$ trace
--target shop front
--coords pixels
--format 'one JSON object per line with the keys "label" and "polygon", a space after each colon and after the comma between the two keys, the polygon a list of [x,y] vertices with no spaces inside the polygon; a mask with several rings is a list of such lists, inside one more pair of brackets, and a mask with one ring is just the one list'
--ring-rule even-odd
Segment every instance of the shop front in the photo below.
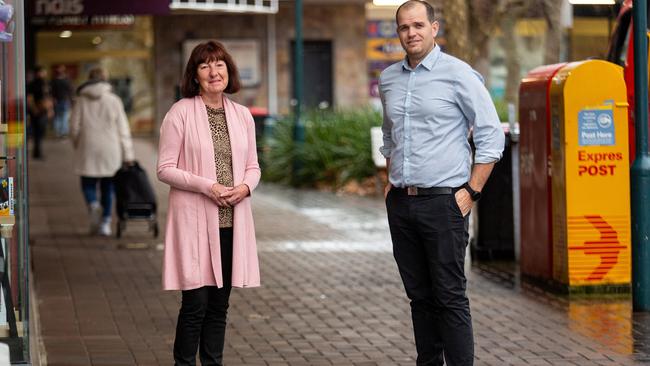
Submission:
{"label": "shop front", "polygon": [[9,347],[0,347],[0,363],[9,361],[8,356],[12,364],[30,364],[29,326],[28,255],[27,159],[26,146],[24,52],[24,15],[23,2],[16,0],[0,1],[0,290],[0,345],[5,344]]}
{"label": "shop front", "polygon": [[98,66],[106,69],[115,92],[123,101],[130,123],[132,132],[136,135],[151,135],[155,129],[154,116],[155,103],[154,99],[153,56],[153,15],[169,14],[169,1],[151,0],[131,1],[117,0],[108,2],[83,0],[32,0],[27,3],[28,18],[32,31],[34,63],[46,68],[50,77],[54,77],[57,70],[63,65],[67,77],[75,87],[87,80],[89,70]]}

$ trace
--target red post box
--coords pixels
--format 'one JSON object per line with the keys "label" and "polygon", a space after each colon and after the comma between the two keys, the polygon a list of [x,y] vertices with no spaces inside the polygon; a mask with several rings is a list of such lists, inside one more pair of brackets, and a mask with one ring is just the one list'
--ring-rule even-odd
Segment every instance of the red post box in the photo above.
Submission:
{"label": "red post box", "polygon": [[521,83],[519,93],[520,147],[520,219],[521,237],[520,266],[522,274],[541,279],[549,280],[553,279],[552,212],[550,162],[551,162],[550,133],[551,124],[550,115],[550,88],[551,82],[556,73],[566,64],[562,63],[538,67],[529,72]]}

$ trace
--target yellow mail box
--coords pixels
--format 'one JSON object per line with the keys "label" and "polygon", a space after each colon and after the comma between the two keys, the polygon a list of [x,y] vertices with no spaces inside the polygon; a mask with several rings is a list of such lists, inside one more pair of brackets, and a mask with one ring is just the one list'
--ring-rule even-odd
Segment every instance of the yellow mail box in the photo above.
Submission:
{"label": "yellow mail box", "polygon": [[560,69],[552,81],[550,93],[551,133],[551,162],[553,209],[553,276],[555,280],[571,287],[589,285],[629,285],[631,277],[631,240],[627,97],[622,67],[598,59],[571,63]]}

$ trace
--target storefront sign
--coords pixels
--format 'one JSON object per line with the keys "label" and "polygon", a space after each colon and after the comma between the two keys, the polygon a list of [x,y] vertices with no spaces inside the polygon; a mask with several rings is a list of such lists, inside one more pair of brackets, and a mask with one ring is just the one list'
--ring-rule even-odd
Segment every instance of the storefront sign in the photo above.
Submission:
{"label": "storefront sign", "polygon": [[76,28],[91,29],[122,29],[129,28],[135,24],[135,15],[105,15],[93,16],[81,15],[79,16],[42,17],[36,17],[31,19],[31,24],[34,26],[41,26],[49,28],[59,28],[72,29]]}
{"label": "storefront sign", "polygon": [[393,19],[389,20],[368,20],[367,23],[366,34],[368,38],[397,38],[398,36],[396,32],[396,25]]}
{"label": "storefront sign", "polygon": [[113,0],[109,1],[87,0],[31,0],[27,2],[27,14],[31,17],[51,17],[89,15],[120,15],[124,14],[145,15],[164,15],[170,13],[169,0]]}

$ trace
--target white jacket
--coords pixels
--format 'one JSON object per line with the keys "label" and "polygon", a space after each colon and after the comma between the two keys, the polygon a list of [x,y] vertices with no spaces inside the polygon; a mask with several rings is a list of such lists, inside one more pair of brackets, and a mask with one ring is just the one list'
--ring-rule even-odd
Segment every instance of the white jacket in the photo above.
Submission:
{"label": "white jacket", "polygon": [[97,82],[82,87],[72,109],[70,120],[70,133],[75,149],[75,171],[78,175],[90,177],[109,177],[114,175],[120,167],[123,161],[130,161],[134,160],[133,148],[128,120],[122,103],[118,96],[112,93],[110,84],[106,82]]}

